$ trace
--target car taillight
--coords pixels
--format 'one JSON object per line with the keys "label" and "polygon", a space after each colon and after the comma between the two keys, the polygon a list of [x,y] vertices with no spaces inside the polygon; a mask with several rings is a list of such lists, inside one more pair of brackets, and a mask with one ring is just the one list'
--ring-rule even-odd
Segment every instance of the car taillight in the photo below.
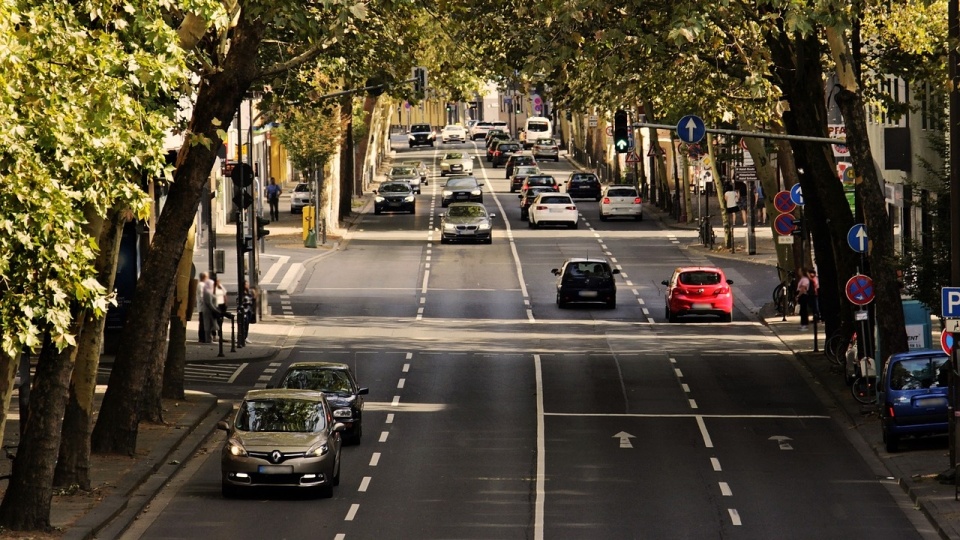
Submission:
{"label": "car taillight", "polygon": [[895,416],[895,412],[894,408],[892,404],[888,402],[887,404],[886,402],[887,413],[889,418],[894,418]]}
{"label": "car taillight", "polygon": [[565,209],[568,210],[576,210],[576,207],[571,205],[572,206],[566,206]]}
{"label": "car taillight", "polygon": [[639,197],[638,197],[634,199],[633,204],[642,204],[642,199]]}
{"label": "car taillight", "polygon": [[716,295],[729,294],[730,290],[729,287],[719,287],[714,291],[714,295]]}
{"label": "car taillight", "polygon": [[539,205],[535,208],[538,210],[546,210],[547,208],[547,207],[543,205]]}
{"label": "car taillight", "polygon": [[611,202],[609,197],[604,197],[602,201],[602,204],[610,204]]}
{"label": "car taillight", "polygon": [[553,186],[553,190],[554,192],[558,192],[560,191],[559,186]]}
{"label": "car taillight", "polygon": [[500,154],[500,152],[498,151],[494,151],[493,154],[495,156],[499,156]]}

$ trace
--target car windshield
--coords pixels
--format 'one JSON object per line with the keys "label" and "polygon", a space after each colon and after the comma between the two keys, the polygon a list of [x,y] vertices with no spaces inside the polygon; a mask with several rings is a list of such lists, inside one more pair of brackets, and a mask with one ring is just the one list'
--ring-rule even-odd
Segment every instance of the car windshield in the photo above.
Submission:
{"label": "car windshield", "polygon": [[607,196],[614,197],[636,197],[637,193],[634,189],[628,188],[616,188],[612,189],[608,189]]}
{"label": "car windshield", "polygon": [[289,371],[279,385],[280,388],[285,388],[320,391],[329,393],[346,394],[352,393],[350,379],[345,371],[336,369],[296,368]]}
{"label": "car windshield", "polygon": [[538,171],[537,167],[523,166],[517,168],[516,175],[526,175],[535,174],[540,171]]}
{"label": "car windshield", "polygon": [[570,198],[566,196],[557,196],[544,196],[540,199],[539,203],[544,204],[571,204]]}
{"label": "car windshield", "polygon": [[515,161],[515,165],[529,165],[533,164],[534,160],[533,156],[518,156]]}
{"label": "car windshield", "polygon": [[891,366],[890,377],[890,387],[894,390],[903,390],[924,389],[934,387],[947,387],[949,374],[948,356],[944,356],[929,358],[916,358],[897,361]]}
{"label": "car windshield", "polygon": [[594,183],[597,181],[595,177],[588,175],[584,176],[582,175],[574,175],[571,179],[571,183]]}
{"label": "car windshield", "polygon": [[418,125],[413,125],[411,128],[411,132],[427,132],[431,131],[430,125],[426,124],[416,124]]}
{"label": "car windshield", "polygon": [[528,183],[532,185],[536,184],[539,185],[555,185],[555,178],[548,176],[532,176],[528,178]]}
{"label": "car windshield", "polygon": [[605,263],[601,263],[589,261],[569,263],[566,270],[568,274],[576,276],[584,276],[611,277],[610,267]]}
{"label": "car windshield", "polygon": [[513,144],[501,144],[496,148],[502,152],[513,152],[518,150],[519,149],[519,145]]}
{"label": "car windshield", "polygon": [[325,418],[323,406],[320,402],[310,400],[290,399],[261,399],[244,401],[241,405],[237,417],[235,426],[237,430],[252,432],[316,432],[325,428]]}
{"label": "car windshield", "polygon": [[556,145],[556,142],[552,139],[540,139],[537,144],[540,146],[549,146]]}
{"label": "car windshield", "polygon": [[454,160],[461,159],[464,157],[462,153],[456,152],[454,153],[449,153],[443,158],[446,160]]}
{"label": "car windshield", "polygon": [[553,191],[549,188],[540,186],[541,187],[533,187],[528,189],[525,196],[530,199],[534,198],[541,193]]}
{"label": "car windshield", "polygon": [[413,168],[405,167],[394,167],[391,171],[391,176],[404,176],[417,174]]}
{"label": "car windshield", "polygon": [[708,271],[693,271],[681,273],[678,279],[679,282],[684,285],[717,285],[722,281],[719,273]]}
{"label": "car windshield", "polygon": [[410,189],[408,185],[404,183],[394,182],[396,183],[386,183],[381,185],[380,190],[381,193],[395,193],[408,192]]}
{"label": "car windshield", "polygon": [[404,162],[404,165],[413,168],[418,168],[422,166],[422,162],[416,161],[408,161]]}
{"label": "car windshield", "polygon": [[483,207],[471,205],[464,206],[451,206],[448,211],[448,217],[482,217],[486,216],[486,212]]}
{"label": "car windshield", "polygon": [[297,185],[294,189],[295,192],[309,192],[309,188],[308,184],[302,183]]}
{"label": "car windshield", "polygon": [[456,178],[448,180],[446,184],[446,188],[472,188],[477,187],[477,183],[475,179],[470,177],[463,178]]}

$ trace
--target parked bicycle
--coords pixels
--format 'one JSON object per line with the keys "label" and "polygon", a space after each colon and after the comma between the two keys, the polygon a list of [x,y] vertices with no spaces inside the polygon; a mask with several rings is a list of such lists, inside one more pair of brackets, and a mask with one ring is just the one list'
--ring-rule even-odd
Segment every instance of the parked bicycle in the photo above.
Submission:
{"label": "parked bicycle", "polygon": [[778,314],[782,315],[787,314],[793,314],[796,303],[797,279],[796,272],[776,266],[778,272],[781,277],[781,282],[774,288],[772,297]]}
{"label": "parked bicycle", "polygon": [[700,218],[699,233],[699,241],[701,245],[712,247],[716,242],[716,236],[713,228],[708,218],[705,216]]}
{"label": "parked bicycle", "polygon": [[875,362],[873,358],[867,357],[862,357],[856,365],[855,370],[855,377],[851,386],[851,391],[855,399],[862,404],[869,404],[877,402],[877,382]]}
{"label": "parked bicycle", "polygon": [[825,354],[831,362],[839,365],[843,365],[848,351],[852,348],[856,352],[857,342],[857,336],[856,332],[852,333],[848,338],[846,333],[842,329],[837,331],[826,341],[824,350]]}

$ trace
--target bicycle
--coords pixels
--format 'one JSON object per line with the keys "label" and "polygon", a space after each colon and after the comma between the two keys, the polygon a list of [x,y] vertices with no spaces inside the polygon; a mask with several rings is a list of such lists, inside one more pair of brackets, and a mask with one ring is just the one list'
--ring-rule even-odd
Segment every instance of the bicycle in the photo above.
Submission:
{"label": "bicycle", "polygon": [[778,273],[787,278],[781,278],[781,282],[773,290],[772,298],[777,310],[777,314],[784,315],[784,308],[786,305],[786,314],[792,314],[795,308],[796,302],[796,293],[797,281],[796,272],[790,270],[786,270],[777,266]]}
{"label": "bicycle", "polygon": [[876,381],[877,383],[875,360],[869,357],[862,357],[856,366],[856,375],[851,386],[851,391],[854,398],[861,404],[871,404],[877,402]]}
{"label": "bicycle", "polygon": [[846,337],[846,333],[839,329],[825,343],[824,353],[832,363],[839,365],[843,365],[848,350],[852,347],[855,349],[857,345],[857,335],[855,331],[850,337]]}

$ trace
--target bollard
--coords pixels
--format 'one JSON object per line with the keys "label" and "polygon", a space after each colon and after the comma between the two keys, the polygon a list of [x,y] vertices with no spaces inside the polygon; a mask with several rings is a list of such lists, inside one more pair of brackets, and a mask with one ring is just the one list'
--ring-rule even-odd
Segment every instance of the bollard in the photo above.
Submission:
{"label": "bollard", "polygon": [[231,352],[236,352],[235,326],[235,318],[231,317]]}
{"label": "bollard", "polygon": [[221,317],[218,324],[218,332],[219,350],[218,357],[224,357],[223,344],[222,320]]}
{"label": "bollard", "polygon": [[819,352],[818,345],[818,322],[819,316],[818,318],[815,313],[813,316],[813,325],[814,347],[813,352]]}

